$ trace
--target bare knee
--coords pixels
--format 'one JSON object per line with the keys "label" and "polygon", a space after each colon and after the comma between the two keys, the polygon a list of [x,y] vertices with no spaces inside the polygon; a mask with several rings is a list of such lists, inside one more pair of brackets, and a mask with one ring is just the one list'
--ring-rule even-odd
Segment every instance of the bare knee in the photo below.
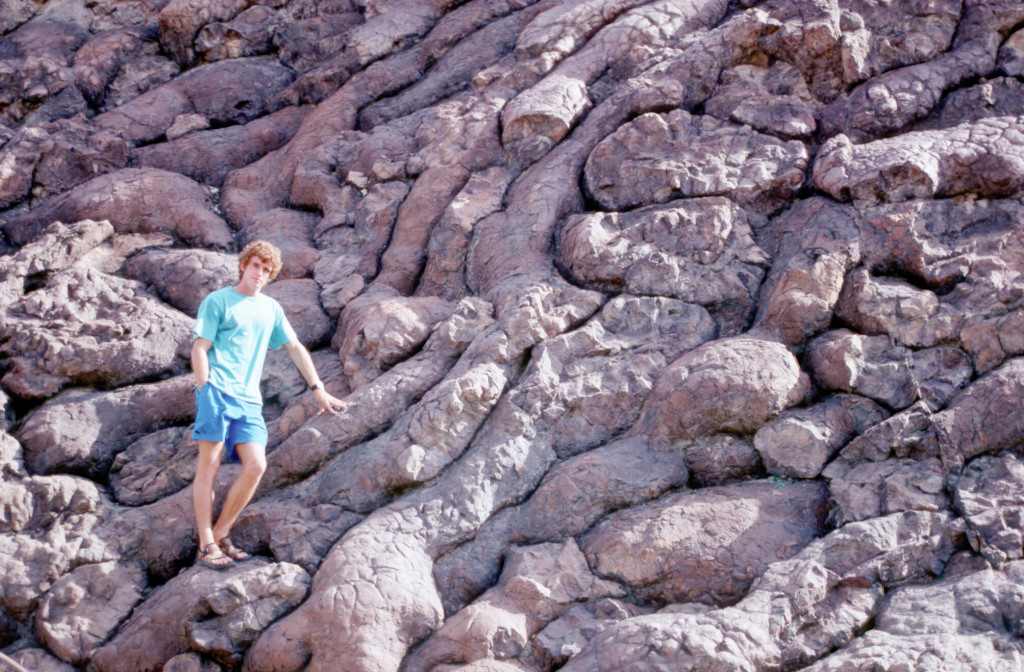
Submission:
{"label": "bare knee", "polygon": [[261,455],[257,455],[249,458],[243,464],[243,471],[249,478],[260,479],[267,469],[267,464],[265,456]]}

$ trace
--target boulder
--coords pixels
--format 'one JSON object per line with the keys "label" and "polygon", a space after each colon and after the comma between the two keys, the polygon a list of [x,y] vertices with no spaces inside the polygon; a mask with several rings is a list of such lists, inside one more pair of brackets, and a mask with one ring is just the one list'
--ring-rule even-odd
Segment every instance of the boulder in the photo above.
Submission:
{"label": "boulder", "polygon": [[726,198],[715,197],[680,201],[626,213],[596,213],[570,216],[559,236],[558,253],[563,264],[572,272],[574,280],[590,288],[642,295],[666,296],[705,306],[717,317],[725,334],[737,333],[748,322],[768,258],[753,240],[745,212]]}
{"label": "boulder", "polygon": [[84,389],[69,390],[37,408],[23,423],[15,435],[24,447],[26,465],[34,473],[49,473],[67,471],[97,475],[105,474],[116,454],[128,446],[134,439],[164,427],[190,421],[195,412],[192,375],[183,375],[155,383],[135,385],[107,392]]}
{"label": "boulder", "polygon": [[102,273],[81,265],[54,274],[43,288],[30,292],[7,308],[0,336],[4,341],[0,353],[9,358],[11,369],[2,379],[3,385],[17,396],[37,399],[50,398],[68,384],[118,387],[184,371],[188,356],[190,325],[187,316],[168,307],[148,293],[142,284]]}
{"label": "boulder", "polygon": [[638,427],[655,435],[676,439],[692,439],[724,431],[739,433],[753,432],[786,408],[801,402],[810,391],[811,384],[807,375],[801,371],[795,357],[782,344],[745,337],[733,337],[708,343],[684,355],[660,371]]}
{"label": "boulder", "polygon": [[42,599],[36,618],[36,631],[42,643],[65,662],[79,667],[85,665],[94,653],[116,630],[143,598],[143,590],[146,585],[146,575],[137,564],[122,562],[107,562],[80,566],[56,582]]}
{"label": "boulder", "polygon": [[619,210],[669,201],[680,197],[725,196],[754,211],[766,214],[774,213],[788,205],[804,182],[810,161],[806,147],[798,141],[784,141],[705,116],[694,116],[681,109],[663,115],[648,113],[625,125],[598,145],[588,158],[585,170],[586,187],[590,195],[608,210]]}
{"label": "boulder", "polygon": [[620,511],[603,519],[583,538],[582,547],[596,575],[619,581],[636,592],[642,601],[660,605],[696,601],[720,606],[733,604],[746,595],[753,582],[773,563],[791,557],[821,535],[825,513],[825,487],[810,483],[777,484],[771,481],[752,481],[738,484],[712,487],[698,491],[669,494],[650,504]]}
{"label": "boulder", "polygon": [[21,246],[39,235],[43,228],[54,221],[73,222],[89,219],[110,221],[118,233],[171,233],[187,244],[197,247],[225,249],[232,245],[230,230],[214,212],[209,191],[186,177],[151,168],[130,168],[99,176],[57,197],[50,199],[38,208],[10,217],[2,226],[5,236]]}
{"label": "boulder", "polygon": [[753,442],[768,472],[783,478],[816,478],[825,466],[849,440],[888,417],[888,412],[868,399],[852,395],[836,395],[807,408],[787,411],[757,431]]}
{"label": "boulder", "polygon": [[258,632],[302,601],[309,590],[310,577],[300,567],[283,563],[269,564],[260,561],[253,561],[224,571],[195,568],[183,573],[162,586],[135,611],[113,638],[95,652],[89,667],[98,671],[161,670],[165,662],[178,655],[194,651],[208,655],[223,666],[235,667],[240,664],[246,648]]}

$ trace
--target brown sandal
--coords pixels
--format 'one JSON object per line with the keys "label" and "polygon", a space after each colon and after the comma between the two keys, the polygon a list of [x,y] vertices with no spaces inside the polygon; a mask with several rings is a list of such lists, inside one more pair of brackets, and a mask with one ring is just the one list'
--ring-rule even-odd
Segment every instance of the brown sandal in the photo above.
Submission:
{"label": "brown sandal", "polygon": [[252,556],[246,552],[237,548],[229,537],[225,536],[218,541],[217,544],[224,555],[232,559],[232,561],[243,561],[248,559]]}
{"label": "brown sandal", "polygon": [[[198,550],[196,562],[201,565],[210,569],[221,570],[231,567],[235,564],[235,560],[221,550],[221,549],[216,543],[212,543]],[[217,562],[225,558],[228,562]]]}

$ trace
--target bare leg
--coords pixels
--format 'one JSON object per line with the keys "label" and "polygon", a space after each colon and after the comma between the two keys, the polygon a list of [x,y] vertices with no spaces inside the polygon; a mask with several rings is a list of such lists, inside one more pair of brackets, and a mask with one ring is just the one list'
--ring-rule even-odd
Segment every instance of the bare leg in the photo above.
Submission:
{"label": "bare leg", "polygon": [[265,446],[258,443],[249,442],[237,444],[235,449],[242,463],[242,471],[231,486],[226,496],[224,505],[219,517],[212,531],[212,540],[217,541],[229,535],[231,528],[245,506],[251,499],[266,469]]}
{"label": "bare leg", "polygon": [[[192,496],[199,540],[199,548],[203,549],[215,542],[212,526],[212,514],[214,499],[214,486],[220,463],[221,455],[223,448],[223,442],[214,442],[198,440],[199,454],[196,472],[194,480]],[[208,559],[213,564],[228,564],[228,559],[224,556],[214,555]]]}

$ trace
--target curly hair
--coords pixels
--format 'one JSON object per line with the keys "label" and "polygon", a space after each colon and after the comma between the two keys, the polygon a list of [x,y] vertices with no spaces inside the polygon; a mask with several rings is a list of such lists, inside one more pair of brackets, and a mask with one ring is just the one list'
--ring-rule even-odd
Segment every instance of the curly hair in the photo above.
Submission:
{"label": "curly hair", "polygon": [[246,245],[239,255],[239,279],[241,280],[244,270],[254,255],[258,256],[266,263],[271,266],[271,271],[269,281],[275,279],[282,267],[282,262],[280,250],[272,244],[263,240],[257,240]]}

